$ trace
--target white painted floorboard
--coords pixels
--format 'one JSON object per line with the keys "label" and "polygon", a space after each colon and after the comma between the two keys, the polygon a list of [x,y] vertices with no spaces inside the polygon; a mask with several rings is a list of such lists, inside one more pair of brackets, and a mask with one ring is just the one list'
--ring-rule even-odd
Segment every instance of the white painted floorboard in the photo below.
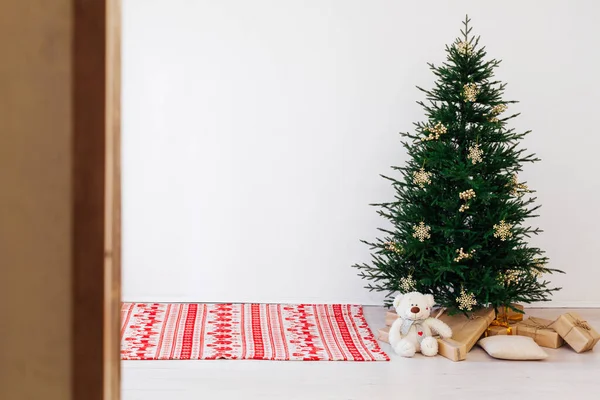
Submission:
{"label": "white painted floorboard", "polygon": [[[491,358],[476,346],[468,355],[467,360],[456,363],[442,357],[428,358],[418,355],[411,359],[396,357],[389,345],[382,344],[382,348],[393,358],[390,362],[331,362],[214,361],[123,361],[122,386],[122,400],[230,400],[342,400],[405,399],[426,400],[444,397],[448,399],[556,400],[600,400],[600,345],[591,352],[577,354],[566,345],[559,349],[545,349],[549,354],[549,359],[538,362],[499,361]],[[384,309],[377,307],[365,307],[365,314],[374,333],[383,323]],[[600,328],[600,309],[575,310],[594,327]],[[536,309],[526,311],[531,315],[553,319],[568,309]]]}

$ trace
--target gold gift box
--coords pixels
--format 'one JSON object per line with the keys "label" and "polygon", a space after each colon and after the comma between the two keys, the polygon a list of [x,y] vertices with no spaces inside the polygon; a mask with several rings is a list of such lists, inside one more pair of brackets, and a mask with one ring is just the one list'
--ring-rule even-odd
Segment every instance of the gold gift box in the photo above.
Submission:
{"label": "gold gift box", "polygon": [[[524,313],[520,313],[507,306],[508,307],[499,307],[497,314],[497,320],[505,320],[509,323],[516,323],[522,321],[524,318]],[[524,306],[519,304],[511,304],[510,306],[514,308],[523,312],[524,310]]]}
{"label": "gold gift box", "polygon": [[578,354],[592,349],[600,339],[600,334],[576,313],[571,312],[562,315],[549,326],[556,331]]}
{"label": "gold gift box", "polygon": [[516,327],[512,325],[508,327],[500,326],[495,326],[493,325],[488,327],[485,333],[485,336],[507,335],[516,335]]}
{"label": "gold gift box", "polygon": [[552,325],[553,321],[545,319],[533,317],[529,317],[529,318],[521,322],[516,325],[517,335],[531,337],[540,346],[550,348],[558,348],[564,345],[564,341],[556,331],[549,327]]}

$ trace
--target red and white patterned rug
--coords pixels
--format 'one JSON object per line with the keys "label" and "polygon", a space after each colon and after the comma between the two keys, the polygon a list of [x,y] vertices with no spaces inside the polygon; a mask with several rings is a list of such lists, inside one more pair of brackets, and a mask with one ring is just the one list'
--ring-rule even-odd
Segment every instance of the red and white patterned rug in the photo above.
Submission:
{"label": "red and white patterned rug", "polygon": [[186,360],[219,359],[290,360],[326,361],[388,361],[389,357],[380,348],[364,317],[362,307],[357,305],[312,305],[244,304],[168,304],[126,303],[122,305],[121,346],[121,359],[126,360]]}

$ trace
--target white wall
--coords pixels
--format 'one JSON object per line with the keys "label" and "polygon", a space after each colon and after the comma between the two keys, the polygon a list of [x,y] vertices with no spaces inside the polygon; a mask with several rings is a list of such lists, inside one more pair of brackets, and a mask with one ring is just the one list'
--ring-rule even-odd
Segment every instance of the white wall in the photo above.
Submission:
{"label": "white wall", "polygon": [[394,192],[378,175],[407,160],[396,133],[412,129],[412,123],[423,119],[422,110],[414,103],[423,97],[414,85],[431,86],[433,78],[425,63],[444,60],[443,47],[458,35],[465,13],[469,13],[491,56],[505,60],[497,76],[508,83],[507,96],[522,102],[511,109],[524,112],[514,126],[535,131],[524,144],[544,160],[526,169],[525,177],[538,192],[543,205],[538,223],[546,232],[535,241],[547,250],[553,266],[569,272],[552,280],[565,289],[554,296],[555,305],[600,305],[598,248],[600,235],[598,160],[599,27],[596,20],[600,7],[595,1],[493,2],[472,1],[328,0],[224,0],[218,1],[152,0],[125,0],[123,60],[124,300],[168,301],[345,302],[379,304],[382,295],[367,293],[351,264],[369,259],[369,251],[358,239],[372,239],[383,222],[368,203],[389,200]]}

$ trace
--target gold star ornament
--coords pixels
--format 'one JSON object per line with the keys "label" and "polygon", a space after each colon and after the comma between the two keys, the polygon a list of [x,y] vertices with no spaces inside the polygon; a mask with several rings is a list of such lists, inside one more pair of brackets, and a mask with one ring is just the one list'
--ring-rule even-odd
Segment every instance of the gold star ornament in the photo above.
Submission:
{"label": "gold star ornament", "polygon": [[414,225],[413,228],[414,234],[413,232],[413,237],[417,238],[420,242],[424,242],[425,239],[429,239],[431,237],[430,233],[431,229],[430,227],[424,224],[424,222],[420,222],[419,225]]}

